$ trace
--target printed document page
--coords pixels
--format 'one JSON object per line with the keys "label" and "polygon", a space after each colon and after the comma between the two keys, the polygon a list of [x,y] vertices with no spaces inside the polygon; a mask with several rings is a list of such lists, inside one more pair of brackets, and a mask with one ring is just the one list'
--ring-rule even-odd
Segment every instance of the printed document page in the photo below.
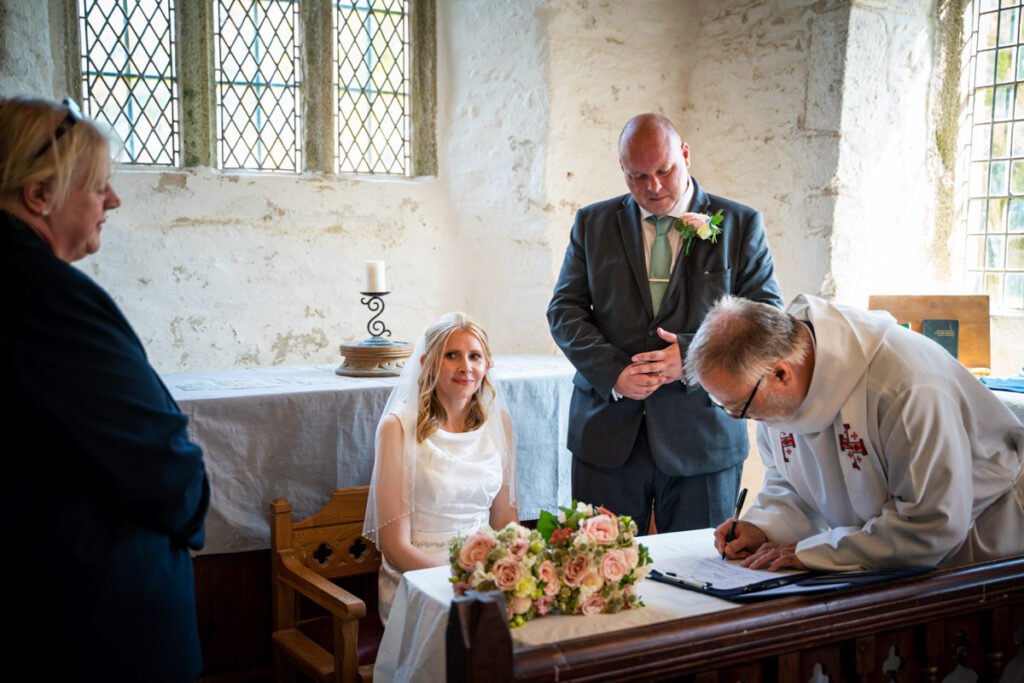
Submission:
{"label": "printed document page", "polygon": [[680,557],[665,561],[654,562],[654,568],[666,575],[703,589],[732,590],[794,574],[806,574],[807,572],[793,570],[769,571],[750,569],[740,566],[739,561],[724,560],[719,557]]}

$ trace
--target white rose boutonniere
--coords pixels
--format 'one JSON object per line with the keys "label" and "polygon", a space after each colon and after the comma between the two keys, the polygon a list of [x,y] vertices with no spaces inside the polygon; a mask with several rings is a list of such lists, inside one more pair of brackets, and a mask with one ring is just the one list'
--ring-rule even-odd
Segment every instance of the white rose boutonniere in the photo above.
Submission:
{"label": "white rose boutonniere", "polygon": [[720,209],[712,216],[701,213],[684,213],[682,217],[677,219],[674,226],[685,240],[685,255],[689,255],[692,242],[695,237],[713,243],[717,243],[717,237],[722,231],[720,224],[723,219],[722,210]]}

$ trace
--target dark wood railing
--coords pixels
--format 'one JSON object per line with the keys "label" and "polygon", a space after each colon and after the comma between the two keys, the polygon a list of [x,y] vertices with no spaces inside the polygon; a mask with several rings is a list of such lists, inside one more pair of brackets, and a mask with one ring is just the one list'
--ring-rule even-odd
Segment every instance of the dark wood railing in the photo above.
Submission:
{"label": "dark wood railing", "polygon": [[449,681],[517,681],[678,680],[702,683],[742,681],[746,683],[808,681],[819,672],[831,683],[846,681],[940,681],[959,666],[976,671],[979,681],[998,681],[1008,663],[1022,651],[1020,639],[1024,637],[1024,556],[942,571],[829,595],[787,597],[710,614],[515,650],[503,613],[503,604],[476,594],[453,602],[447,637]]}

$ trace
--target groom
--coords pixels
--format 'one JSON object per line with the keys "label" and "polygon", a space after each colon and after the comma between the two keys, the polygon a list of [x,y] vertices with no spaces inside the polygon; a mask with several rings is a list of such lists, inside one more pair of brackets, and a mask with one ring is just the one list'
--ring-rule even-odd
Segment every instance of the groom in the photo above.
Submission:
{"label": "groom", "polygon": [[[658,114],[641,114],[628,121],[619,138],[619,158],[629,194],[587,206],[577,211],[564,261],[547,314],[553,338],[576,368],[567,444],[573,454],[572,497],[632,516],[643,534],[647,531],[653,507],[659,532],[714,527],[731,515],[748,446],[746,424],[715,407],[701,388],[688,389],[682,379],[681,357],[708,310],[721,295],[732,294],[778,306],[783,305],[760,213],[751,208],[705,192],[688,173],[691,152],[670,121]],[[720,209],[723,217],[716,243],[694,236],[688,243],[668,218],[655,226],[658,216],[681,217],[686,211],[713,215]]]}

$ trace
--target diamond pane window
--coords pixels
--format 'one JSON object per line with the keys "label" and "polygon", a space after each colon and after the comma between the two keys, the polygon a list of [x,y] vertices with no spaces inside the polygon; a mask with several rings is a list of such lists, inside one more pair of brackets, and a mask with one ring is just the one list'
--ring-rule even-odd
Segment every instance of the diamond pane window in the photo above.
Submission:
{"label": "diamond pane window", "polygon": [[109,126],[123,144],[122,161],[137,164],[176,165],[180,164],[178,84],[175,69],[174,0],[80,0],[78,6],[81,55],[82,95],[84,112],[92,118]]}
{"label": "diamond pane window", "polygon": [[965,10],[965,47],[969,94],[965,111],[970,140],[966,158],[971,159],[967,181],[968,198],[966,214],[965,283],[970,291],[989,294],[994,308],[1024,308],[1024,229],[1024,60],[1021,0],[974,0]]}
{"label": "diamond pane window", "polygon": [[297,172],[301,169],[299,4],[297,0],[217,0],[215,7],[216,57],[215,75],[217,104],[218,164],[222,169],[247,169]]}
{"label": "diamond pane window", "polygon": [[407,175],[410,171],[410,153],[409,68],[410,58],[408,0],[357,0],[353,2],[339,2],[335,7],[335,23],[337,30],[337,88],[338,172]]}

